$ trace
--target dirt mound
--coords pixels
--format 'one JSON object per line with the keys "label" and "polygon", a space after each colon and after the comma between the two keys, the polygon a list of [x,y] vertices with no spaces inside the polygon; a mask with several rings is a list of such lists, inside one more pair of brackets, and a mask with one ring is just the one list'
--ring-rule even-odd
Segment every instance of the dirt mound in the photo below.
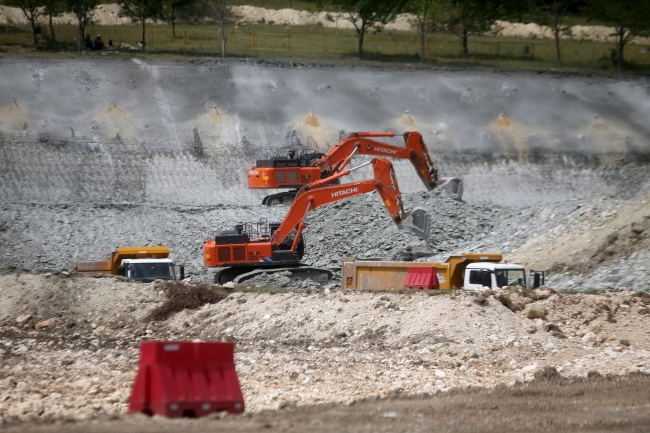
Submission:
{"label": "dirt mound", "polygon": [[[635,201],[626,201],[603,195],[581,204],[566,204],[574,209],[560,217],[554,214],[553,223],[544,234],[534,237],[507,257],[510,261],[523,264],[528,268],[549,270],[557,277],[563,274],[565,281],[573,281],[569,288],[585,290],[606,288],[610,286],[628,287],[637,290],[648,290],[646,270],[650,267],[650,256],[646,254],[650,246],[650,193]],[[575,275],[585,275],[580,282],[574,278],[567,278],[566,274]]]}
{"label": "dirt mound", "polygon": [[[118,4],[101,4],[94,9],[92,20],[94,24],[103,26],[126,25],[133,25],[131,18],[119,16],[121,8]],[[0,23],[18,24],[23,25],[29,23],[20,9],[6,6],[0,5]],[[60,16],[53,18],[53,25],[77,25],[77,17],[72,13],[65,13]],[[42,25],[49,25],[49,17],[41,16],[38,21]],[[164,22],[157,20],[148,20],[148,24],[161,24]]]}
{"label": "dirt mound", "polygon": [[215,288],[210,288],[206,283],[195,283],[189,282],[185,284],[177,281],[171,282],[158,282],[154,288],[163,290],[165,294],[166,299],[164,303],[152,311],[145,319],[145,321],[164,321],[176,313],[188,309],[195,309],[207,304],[214,304],[220,302],[228,296],[228,293],[223,290]]}
{"label": "dirt mound", "polygon": [[[304,292],[298,293],[232,293],[220,302],[178,312],[165,321],[144,322],[144,318],[168,299],[159,285],[134,283],[113,277],[104,278],[12,272],[0,277],[0,359],[0,423],[6,420],[93,418],[102,414],[117,416],[125,412],[130,388],[137,366],[139,342],[146,339],[169,340],[229,340],[237,342],[236,363],[248,409],[252,412],[295,404],[344,403],[397,394],[408,396],[445,393],[452,389],[480,386],[491,387],[533,380],[536,372],[552,366],[563,376],[584,376],[592,370],[602,375],[650,371],[650,338],[644,330],[650,326],[649,296],[626,291],[599,295],[553,295],[539,300],[530,299],[526,310],[513,312],[496,299],[504,293],[491,293],[480,303],[474,302],[475,294],[462,292],[442,293],[432,297],[425,293]],[[546,313],[543,318],[527,319],[527,311],[531,305],[541,306]]]}

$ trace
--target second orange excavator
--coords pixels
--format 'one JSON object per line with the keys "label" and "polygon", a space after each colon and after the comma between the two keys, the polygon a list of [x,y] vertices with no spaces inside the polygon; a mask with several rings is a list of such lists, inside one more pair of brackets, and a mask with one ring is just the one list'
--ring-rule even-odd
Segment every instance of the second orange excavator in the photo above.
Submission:
{"label": "second orange excavator", "polygon": [[279,156],[269,159],[256,161],[256,166],[248,169],[248,188],[253,189],[289,189],[289,190],[267,196],[263,199],[263,204],[270,205],[290,204],[298,193],[298,189],[315,181],[325,179],[341,172],[355,155],[367,155],[410,160],[416,172],[428,190],[438,187],[443,187],[460,198],[462,194],[462,182],[458,178],[439,179],[432,158],[419,132],[407,132],[403,134],[405,146],[397,146],[376,140],[374,138],[395,136],[394,132],[357,132],[348,134],[325,154],[313,152],[296,155],[295,151],[289,151],[288,156]]}
{"label": "second orange excavator", "polygon": [[[222,284],[231,281],[240,282],[262,272],[278,272],[288,270],[292,279],[310,279],[321,282],[327,281],[333,275],[331,270],[304,266],[299,263],[304,254],[305,246],[302,234],[306,226],[305,220],[309,212],[321,206],[377,190],[389,214],[397,226],[412,232],[428,243],[430,235],[430,217],[423,208],[417,208],[408,213],[404,211],[401,195],[391,162],[382,158],[376,158],[371,161],[350,169],[343,170],[324,179],[314,181],[304,187],[299,191],[282,222],[268,224],[266,219],[254,224],[237,224],[234,230],[224,230],[204,244],[204,264],[209,267],[222,267],[215,277],[215,282]],[[352,182],[344,184],[334,184],[337,180],[354,170],[372,163],[375,179]]]}

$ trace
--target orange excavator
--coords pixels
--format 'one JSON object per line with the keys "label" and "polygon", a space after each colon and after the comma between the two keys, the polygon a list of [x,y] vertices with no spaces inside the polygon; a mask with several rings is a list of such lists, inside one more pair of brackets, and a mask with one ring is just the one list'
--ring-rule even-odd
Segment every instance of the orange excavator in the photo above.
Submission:
{"label": "orange excavator", "polygon": [[[377,158],[353,168],[340,171],[324,179],[314,181],[304,187],[299,191],[282,222],[269,224],[264,220],[254,224],[237,224],[234,230],[226,230],[204,243],[204,264],[209,267],[222,267],[215,277],[215,282],[221,284],[231,281],[240,282],[262,272],[279,272],[289,270],[292,279],[302,279],[309,278],[318,282],[327,282],[332,275],[330,270],[304,266],[299,263],[304,254],[305,246],[302,234],[306,226],[305,220],[308,213],[321,206],[377,190],[387,210],[396,225],[414,233],[428,243],[430,234],[430,217],[423,208],[417,208],[407,214],[404,210],[401,196],[391,162],[383,158]],[[344,184],[334,184],[335,181],[357,169],[372,163],[375,179],[358,181]]]}
{"label": "orange excavator", "polygon": [[256,161],[256,167],[248,169],[248,189],[292,189],[264,197],[262,204],[270,205],[290,204],[298,193],[298,189],[315,181],[329,178],[335,174],[341,173],[354,155],[367,155],[405,159],[409,159],[425,186],[428,190],[445,185],[445,189],[462,196],[462,184],[458,178],[439,179],[431,157],[420,133],[416,132],[407,132],[403,134],[405,146],[397,146],[376,140],[372,138],[396,136],[393,132],[357,132],[349,134],[325,154],[313,152],[296,155],[294,150],[289,152],[287,157],[277,156],[271,159]]}

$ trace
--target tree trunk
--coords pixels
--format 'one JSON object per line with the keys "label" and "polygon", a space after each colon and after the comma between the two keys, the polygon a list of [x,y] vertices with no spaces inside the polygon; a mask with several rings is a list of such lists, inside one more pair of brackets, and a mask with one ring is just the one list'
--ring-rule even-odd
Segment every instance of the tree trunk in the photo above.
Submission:
{"label": "tree trunk", "polygon": [[81,39],[83,42],[84,36],[86,33],[86,29],[87,25],[86,18],[84,17],[80,24],[81,28]]}
{"label": "tree trunk", "polygon": [[145,26],[146,18],[143,17],[142,20],[142,42],[143,52],[146,52],[145,45],[146,47],[145,32]]}
{"label": "tree trunk", "polygon": [[468,33],[466,28],[464,26],[463,31],[462,41],[463,49],[463,57],[467,58],[468,56]]}
{"label": "tree trunk", "polygon": [[224,14],[222,13],[220,17],[221,33],[222,38],[221,51],[221,55],[222,59],[224,59],[226,54],[227,34],[226,24]]}
{"label": "tree trunk", "polygon": [[426,40],[425,25],[425,21],[423,20],[419,25],[420,35],[419,33],[420,38],[421,52],[421,63],[425,63],[426,47]]}
{"label": "tree trunk", "polygon": [[623,69],[624,52],[625,40],[625,33],[626,27],[620,27],[618,32],[619,34],[618,48],[617,59],[617,68],[619,73],[622,73]]}
{"label": "tree trunk", "polygon": [[52,14],[49,14],[49,23],[50,31],[53,42],[56,42],[55,35],[53,27],[53,19]]}
{"label": "tree trunk", "polygon": [[554,32],[556,48],[556,52],[558,65],[562,64],[561,56],[560,43],[559,10],[555,4],[554,15]]}
{"label": "tree trunk", "polygon": [[175,32],[175,19],[174,10],[174,6],[172,6],[171,9],[171,13],[172,31],[173,39],[177,38],[176,37]]}
{"label": "tree trunk", "polygon": [[78,14],[77,16],[78,20],[78,33],[79,51],[79,55],[80,53],[81,55],[84,44],[84,37],[83,32],[82,21]]}
{"label": "tree trunk", "polygon": [[362,21],[360,30],[358,33],[358,55],[361,60],[363,57],[363,44],[365,32],[365,26],[363,22]]}
{"label": "tree trunk", "polygon": [[38,46],[37,45],[37,33],[35,20],[34,18],[30,18],[30,22],[33,32],[33,39],[34,47]]}

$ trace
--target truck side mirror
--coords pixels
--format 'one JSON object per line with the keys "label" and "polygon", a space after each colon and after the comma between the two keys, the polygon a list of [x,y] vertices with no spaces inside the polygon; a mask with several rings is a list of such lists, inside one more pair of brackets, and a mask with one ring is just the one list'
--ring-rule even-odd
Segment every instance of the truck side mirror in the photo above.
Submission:
{"label": "truck side mirror", "polygon": [[126,276],[125,266],[122,265],[118,267],[118,275],[121,276]]}
{"label": "truck side mirror", "polygon": [[535,274],[534,272],[533,284],[533,288],[539,288],[540,286],[541,274],[536,272]]}
{"label": "truck side mirror", "polygon": [[184,280],[185,278],[185,269],[183,265],[182,264],[179,268],[179,280]]}

